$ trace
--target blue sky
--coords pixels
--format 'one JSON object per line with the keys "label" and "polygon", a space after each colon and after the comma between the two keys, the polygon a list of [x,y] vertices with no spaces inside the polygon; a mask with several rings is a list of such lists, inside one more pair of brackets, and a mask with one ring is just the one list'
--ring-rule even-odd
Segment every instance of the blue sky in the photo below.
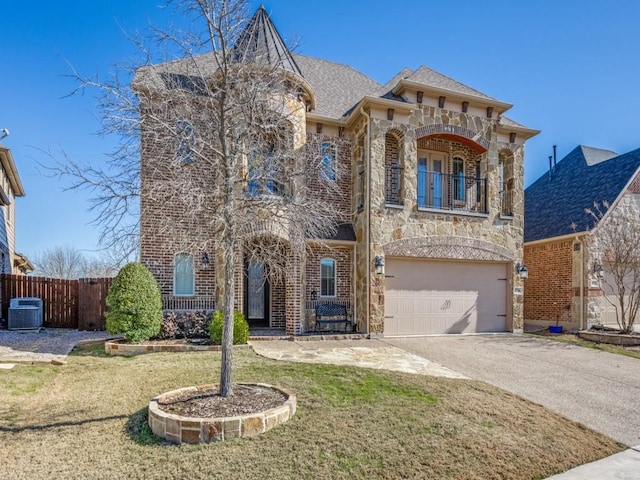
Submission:
{"label": "blue sky", "polygon": [[[284,39],[297,44],[296,52],[350,65],[383,84],[404,67],[416,68],[423,64],[494,97],[515,105],[506,115],[542,133],[526,143],[525,184],[529,184],[546,171],[553,144],[557,144],[559,159],[580,144],[609,149],[622,153],[640,147],[636,117],[640,111],[640,36],[636,33],[640,15],[640,2],[633,0],[547,0],[525,1],[499,0],[475,1],[402,0],[395,2],[372,0],[251,1],[254,10],[263,2]],[[76,85],[68,76],[72,66],[84,75],[108,76],[115,64],[130,63],[136,52],[127,35],[144,31],[150,22],[163,26],[168,20],[180,24],[180,20],[159,7],[163,0],[58,1],[38,0],[30,2],[4,2],[1,9],[2,26],[0,92],[0,128],[8,128],[12,134],[1,142],[12,150],[27,196],[17,199],[17,250],[31,256],[53,246],[67,244],[90,252],[97,249],[98,232],[90,223],[96,214],[88,211],[87,193],[64,192],[67,181],[43,176],[36,164],[50,162],[45,150],[59,157],[62,150],[72,159],[99,165],[116,140],[97,136],[99,121],[92,93],[63,99]]]}

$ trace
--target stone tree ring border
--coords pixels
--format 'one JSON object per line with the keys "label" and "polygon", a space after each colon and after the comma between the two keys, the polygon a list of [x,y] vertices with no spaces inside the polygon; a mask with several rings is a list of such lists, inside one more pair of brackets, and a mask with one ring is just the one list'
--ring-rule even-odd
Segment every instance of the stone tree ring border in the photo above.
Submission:
{"label": "stone tree ring border", "polygon": [[502,262],[512,262],[516,260],[515,253],[506,248],[480,240],[461,237],[449,237],[434,237],[412,238],[391,242],[383,246],[384,256],[403,257],[431,258],[463,260]]}

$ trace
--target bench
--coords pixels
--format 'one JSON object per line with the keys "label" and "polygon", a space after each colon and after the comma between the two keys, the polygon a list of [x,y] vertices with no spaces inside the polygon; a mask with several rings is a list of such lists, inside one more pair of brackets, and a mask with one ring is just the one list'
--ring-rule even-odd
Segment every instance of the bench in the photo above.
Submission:
{"label": "bench", "polygon": [[333,303],[324,303],[316,305],[315,310],[316,321],[315,324],[315,332],[323,324],[335,324],[344,323],[344,331],[347,332],[351,326],[351,321],[347,312],[346,306],[344,305]]}

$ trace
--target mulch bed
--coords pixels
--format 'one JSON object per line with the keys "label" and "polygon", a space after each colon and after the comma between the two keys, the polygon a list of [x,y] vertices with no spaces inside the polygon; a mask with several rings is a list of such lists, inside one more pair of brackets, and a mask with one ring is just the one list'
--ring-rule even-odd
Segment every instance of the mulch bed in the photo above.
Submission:
{"label": "mulch bed", "polygon": [[158,402],[158,406],[162,411],[186,417],[205,418],[215,418],[230,417],[261,412],[284,405],[287,399],[283,393],[270,388],[251,385],[234,385],[232,397],[220,397],[218,389],[203,390],[186,392],[172,397],[162,402]]}

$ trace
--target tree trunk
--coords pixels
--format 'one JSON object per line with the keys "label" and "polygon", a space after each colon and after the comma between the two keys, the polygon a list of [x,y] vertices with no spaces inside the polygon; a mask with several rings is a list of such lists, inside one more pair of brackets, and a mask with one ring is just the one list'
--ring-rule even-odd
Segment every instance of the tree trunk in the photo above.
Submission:
{"label": "tree trunk", "polygon": [[[220,384],[220,395],[224,397],[233,396],[232,374],[233,356],[234,309],[235,280],[235,255],[234,243],[231,238],[225,238],[225,246],[223,255],[224,261],[224,284],[225,284],[223,313],[224,317],[222,337],[222,354]],[[229,237],[229,233],[225,233],[225,237]]]}

